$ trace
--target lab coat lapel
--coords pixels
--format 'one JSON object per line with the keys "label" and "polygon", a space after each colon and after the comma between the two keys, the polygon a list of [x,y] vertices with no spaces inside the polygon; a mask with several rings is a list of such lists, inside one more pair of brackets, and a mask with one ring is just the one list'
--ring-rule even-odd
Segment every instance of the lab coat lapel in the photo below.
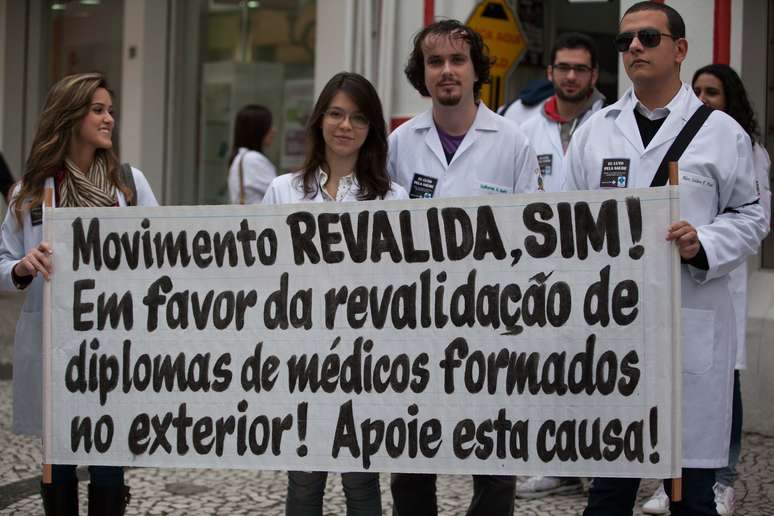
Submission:
{"label": "lab coat lapel", "polygon": [[445,170],[447,167],[447,162],[433,118],[432,113],[432,108],[418,115],[414,129],[417,138],[423,138],[425,144],[436,157],[439,161]]}
{"label": "lab coat lapel", "polygon": [[562,146],[560,134],[561,129],[558,123],[550,120],[543,114],[541,112],[542,122],[546,128],[551,145],[555,153],[560,156],[565,155]]}
{"label": "lab coat lapel", "polygon": [[631,89],[611,108],[620,110],[615,121],[616,126],[622,135],[633,147],[640,156],[644,153],[644,149],[641,136],[634,115],[634,106],[632,90]]}
{"label": "lab coat lapel", "polygon": [[490,116],[499,116],[490,111],[483,102],[480,102],[477,111],[476,116],[472,125],[468,130],[463,140],[454,155],[451,161],[450,166],[462,156],[478,139],[480,130],[497,130],[496,124],[491,123]]}
{"label": "lab coat lapel", "polygon": [[425,133],[424,142],[430,149],[445,169],[449,167],[446,159],[435,124],[431,122],[429,129]]}
{"label": "lab coat lapel", "polygon": [[645,152],[659,152],[664,154],[669,147],[658,148],[667,143],[671,143],[677,136],[684,126],[686,122],[693,112],[698,106],[698,100],[692,110],[690,99],[682,89],[678,94],[677,102],[670,106],[670,113],[648,146]]}
{"label": "lab coat lapel", "polygon": [[451,166],[455,161],[459,160],[464,153],[479,137],[478,131],[476,125],[478,125],[474,122],[473,126],[470,127],[459,147],[455,153],[449,165]]}

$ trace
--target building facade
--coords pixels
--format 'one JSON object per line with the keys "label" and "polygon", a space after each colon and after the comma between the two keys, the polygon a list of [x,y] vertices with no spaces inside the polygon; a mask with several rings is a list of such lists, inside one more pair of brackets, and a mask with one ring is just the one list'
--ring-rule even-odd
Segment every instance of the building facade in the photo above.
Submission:
{"label": "building facade", "polygon": [[[116,95],[117,139],[120,158],[143,170],[162,204],[209,204],[226,202],[226,166],[234,114],[246,103],[266,104],[272,111],[279,136],[266,155],[285,172],[299,166],[305,148],[303,128],[317,93],[333,74],[344,69],[361,73],[375,83],[392,126],[428,108],[429,101],[419,96],[402,74],[414,33],[431,20],[443,17],[467,20],[478,0],[0,0],[0,148],[16,176],[20,176],[46,91],[56,80],[71,73],[99,70],[105,73]],[[774,8],[768,0],[666,0],[686,18],[689,53],[683,68],[683,80],[690,80],[694,70],[715,60],[727,62],[741,74],[756,111],[765,144],[774,149]],[[600,49],[600,87],[611,101],[629,86],[612,44],[619,18],[634,0],[510,0],[528,44],[527,52],[505,82],[506,99],[513,99],[526,81],[543,76],[553,38],[565,31],[582,31],[594,37]],[[766,373],[774,367],[774,238],[768,237],[759,255],[750,259],[748,369],[743,375],[746,429],[774,434],[774,380]]]}

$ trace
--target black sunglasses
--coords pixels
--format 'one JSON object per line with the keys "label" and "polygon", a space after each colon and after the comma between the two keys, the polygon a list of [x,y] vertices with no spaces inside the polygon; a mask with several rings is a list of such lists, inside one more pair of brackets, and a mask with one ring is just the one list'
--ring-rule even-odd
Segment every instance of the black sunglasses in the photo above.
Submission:
{"label": "black sunglasses", "polygon": [[625,32],[617,34],[614,40],[617,50],[622,53],[628,51],[635,36],[645,48],[655,48],[660,44],[662,35],[674,39],[679,39],[670,34],[662,33],[658,30],[653,28],[648,28],[633,32]]}

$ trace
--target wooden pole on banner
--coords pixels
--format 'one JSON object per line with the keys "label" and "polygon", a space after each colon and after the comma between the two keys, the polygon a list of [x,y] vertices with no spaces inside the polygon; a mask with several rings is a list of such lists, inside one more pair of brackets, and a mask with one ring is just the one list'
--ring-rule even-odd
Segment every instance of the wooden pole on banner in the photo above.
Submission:
{"label": "wooden pole on banner", "polygon": [[[50,358],[48,349],[49,343],[47,338],[50,334],[50,315],[51,291],[51,286],[49,282],[45,282],[43,290],[43,316],[42,339],[41,343],[43,360],[43,425],[44,457],[47,446],[48,432],[50,428],[50,390],[47,384],[50,374]],[[47,185],[44,190],[44,198],[43,203],[45,208],[52,208],[54,191],[53,186]],[[52,468],[51,464],[43,463],[42,470],[42,484],[52,484]],[[44,219],[44,240],[47,235],[46,231],[47,227]]]}
{"label": "wooden pole on banner", "polygon": [[[671,500],[677,502],[682,501],[682,477],[671,479]],[[669,174],[669,184],[673,186],[678,186],[679,182],[678,175],[678,166],[677,162],[671,161],[668,166]]]}

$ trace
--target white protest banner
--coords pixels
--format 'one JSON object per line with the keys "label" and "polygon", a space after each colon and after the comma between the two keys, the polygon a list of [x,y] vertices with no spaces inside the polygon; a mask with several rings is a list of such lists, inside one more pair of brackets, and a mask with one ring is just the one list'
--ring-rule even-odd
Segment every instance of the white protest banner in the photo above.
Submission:
{"label": "white protest banner", "polygon": [[64,209],[46,210],[46,226],[54,236],[54,269],[45,360],[50,362],[45,420],[45,460],[51,463],[349,471],[378,471],[674,477],[680,474],[680,426],[679,263],[674,247],[664,239],[676,205],[677,189],[669,188],[416,201],[255,206]]}

